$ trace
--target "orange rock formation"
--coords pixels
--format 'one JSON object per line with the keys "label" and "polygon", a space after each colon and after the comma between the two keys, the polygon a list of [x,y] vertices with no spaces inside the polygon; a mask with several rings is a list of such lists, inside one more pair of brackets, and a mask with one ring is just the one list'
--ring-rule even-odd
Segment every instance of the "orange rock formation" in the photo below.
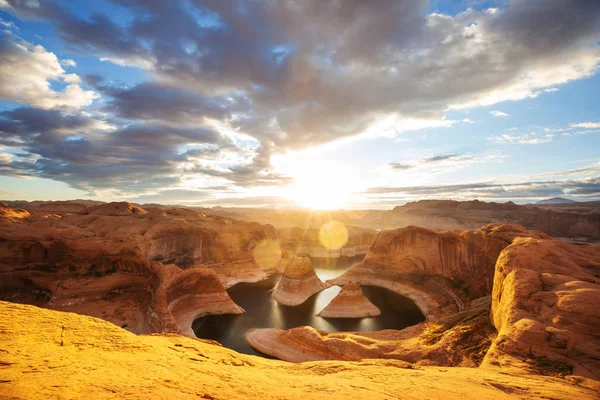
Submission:
{"label": "orange rock formation", "polygon": [[249,344],[263,352],[291,362],[333,359],[356,360],[367,358],[394,358],[423,365],[478,365],[500,367],[505,370],[513,368],[545,375],[567,377],[571,382],[580,383],[596,389],[600,389],[600,350],[598,332],[600,317],[596,305],[600,299],[600,245],[577,246],[556,240],[531,236],[517,238],[499,254],[495,267],[495,275],[491,303],[491,319],[488,315],[490,303],[483,298],[472,302],[461,312],[398,331],[384,331],[368,333],[329,333],[317,331],[309,327],[301,327],[285,331],[270,329],[260,329],[249,332],[246,337]]}
{"label": "orange rock formation", "polygon": [[528,230],[516,225],[491,224],[473,231],[458,232],[454,231],[438,233],[424,228],[412,227],[380,232],[377,236],[363,262],[353,267],[341,276],[330,281],[333,285],[343,285],[350,282],[383,287],[410,298],[420,307],[427,319],[431,320],[463,310],[466,302],[490,294],[492,289],[495,263],[499,253],[517,237],[526,237],[549,238],[545,234]]}
{"label": "orange rock formation", "polygon": [[380,315],[381,311],[365,297],[359,284],[354,282],[351,282],[343,287],[339,294],[322,310],[316,315],[325,318],[360,318]]}
{"label": "orange rock formation", "polygon": [[1,207],[5,212],[0,215],[0,299],[36,305],[100,317],[136,333],[161,332],[178,332],[191,335],[190,325],[194,318],[207,314],[240,313],[241,309],[230,301],[224,287],[245,280],[259,280],[279,271],[280,265],[257,265],[253,259],[253,246],[277,234],[271,227],[210,216],[187,209],[143,209],[130,203],[109,203],[90,206],[60,202],[40,205],[21,212],[8,207]]}
{"label": "orange rock formation", "polygon": [[555,372],[589,377],[600,380],[600,271],[600,245],[576,246],[558,241],[529,239],[518,239],[503,251],[497,261],[492,298],[492,321],[498,331],[498,335],[484,361],[485,364],[505,366],[510,364],[527,365]]}
{"label": "orange rock formation", "polygon": [[303,303],[311,296],[331,286],[320,280],[313,269],[309,258],[305,257],[293,257],[289,262],[285,269],[284,273],[273,293],[273,297],[278,303],[289,306],[295,306]]}

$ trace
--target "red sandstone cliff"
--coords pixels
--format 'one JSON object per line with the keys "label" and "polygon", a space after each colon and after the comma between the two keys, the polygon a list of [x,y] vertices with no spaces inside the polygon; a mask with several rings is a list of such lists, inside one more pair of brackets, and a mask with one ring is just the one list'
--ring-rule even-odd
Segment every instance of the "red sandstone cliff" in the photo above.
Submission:
{"label": "red sandstone cliff", "polygon": [[[103,318],[137,333],[172,331],[189,334],[190,319],[206,314],[238,313],[242,310],[231,302],[223,286],[242,280],[256,280],[278,271],[279,265],[256,265],[252,251],[257,244],[276,235],[274,229],[254,223],[248,223],[210,216],[187,209],[143,209],[130,203],[110,203],[90,206],[62,203],[48,214],[48,207],[33,207],[26,211],[3,206],[0,216],[0,299],[33,304],[55,309],[73,311]],[[179,306],[181,295],[187,298],[185,307]],[[211,271],[193,266],[211,267]],[[176,291],[180,297],[172,297]]]}
{"label": "red sandstone cliff", "polygon": [[517,237],[549,238],[542,233],[528,230],[516,225],[489,224],[477,230],[461,232],[450,231],[441,233],[422,228],[412,227],[379,232],[362,263],[353,267],[341,276],[330,281],[331,284],[342,285],[351,282],[384,287],[413,299],[429,320],[464,309],[464,303],[490,293],[492,288],[495,262],[502,249],[507,246]]}

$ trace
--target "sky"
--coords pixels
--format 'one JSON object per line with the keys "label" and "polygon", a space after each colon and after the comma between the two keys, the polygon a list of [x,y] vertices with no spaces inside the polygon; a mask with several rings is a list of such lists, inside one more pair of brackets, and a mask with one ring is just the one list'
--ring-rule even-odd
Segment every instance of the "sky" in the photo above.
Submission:
{"label": "sky", "polygon": [[600,200],[600,2],[595,0],[431,0],[328,0],[98,0],[94,1],[0,0],[0,198],[7,200],[51,200],[82,199],[228,207],[389,208],[419,199],[452,199],[526,203],[557,196],[583,201]]}

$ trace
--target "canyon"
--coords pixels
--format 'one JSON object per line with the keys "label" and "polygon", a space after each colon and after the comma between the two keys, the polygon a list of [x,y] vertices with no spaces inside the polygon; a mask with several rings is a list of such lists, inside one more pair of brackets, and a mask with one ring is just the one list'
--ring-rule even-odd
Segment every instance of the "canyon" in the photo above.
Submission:
{"label": "canyon", "polygon": [[[108,398],[112,394],[126,395],[127,387],[142,388],[144,372],[124,382],[106,380],[124,369],[115,364],[121,359],[130,371],[145,371],[160,383],[149,389],[150,397],[206,395],[209,398],[253,397],[294,398],[295,393],[305,393],[308,399],[356,391],[357,398],[379,388],[375,396],[388,399],[402,395],[463,397],[468,386],[473,398],[529,397],[593,398],[600,390],[600,315],[594,305],[600,299],[600,244],[576,245],[551,237],[556,231],[532,230],[516,224],[494,223],[467,230],[443,232],[412,226],[378,231],[363,227],[347,226],[347,238],[341,247],[328,248],[319,241],[319,228],[278,228],[188,208],[148,207],[129,203],[48,202],[31,205],[0,203],[0,341],[7,350],[0,353],[1,392],[20,397],[36,376],[47,377],[38,394],[39,398],[57,393],[57,385],[77,396],[82,387],[67,384],[69,374],[80,382],[90,382],[90,377],[76,365],[99,371],[112,368],[85,392]],[[207,318],[241,318],[246,310],[232,299],[233,288],[273,280],[273,288],[266,292],[282,308],[276,313],[315,306],[305,306],[322,291],[342,287],[319,307],[316,318],[366,321],[377,317],[377,307],[369,301],[373,289],[388,290],[413,302],[423,313],[425,321],[404,328],[354,331],[352,329],[323,330],[311,326],[266,327],[239,332],[259,354],[268,355],[284,361],[244,355],[197,337],[194,324]],[[348,269],[335,269],[337,261],[363,254],[366,256]],[[296,385],[282,394],[268,379],[286,379]],[[324,282],[312,267],[321,258],[330,278]],[[191,371],[203,374],[212,384],[196,387]],[[236,383],[242,377],[255,386]],[[32,375],[21,373],[34,367]]]}

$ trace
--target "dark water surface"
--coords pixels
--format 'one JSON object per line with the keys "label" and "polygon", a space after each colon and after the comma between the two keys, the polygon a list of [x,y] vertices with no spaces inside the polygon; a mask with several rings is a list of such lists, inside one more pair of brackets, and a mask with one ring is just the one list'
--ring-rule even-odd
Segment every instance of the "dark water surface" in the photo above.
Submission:
{"label": "dark water surface", "polygon": [[[282,306],[271,298],[272,292],[281,276],[275,276],[268,280],[257,283],[240,283],[227,290],[232,300],[246,310],[246,314],[236,315],[209,316],[194,321],[192,328],[198,337],[215,340],[227,347],[246,354],[261,355],[245,342],[244,335],[248,330],[258,328],[267,328],[288,329],[306,325],[329,332],[344,331],[375,331],[385,329],[402,329],[425,320],[422,313],[412,300],[385,289],[371,286],[362,286],[363,294],[382,311],[381,316],[356,319],[334,318],[321,318],[314,315],[323,309],[339,292],[342,288],[334,286],[312,296],[303,304],[294,307]],[[332,263],[322,259],[313,259],[313,267],[322,280],[327,280],[338,276],[361,260],[356,258],[342,260]]]}

